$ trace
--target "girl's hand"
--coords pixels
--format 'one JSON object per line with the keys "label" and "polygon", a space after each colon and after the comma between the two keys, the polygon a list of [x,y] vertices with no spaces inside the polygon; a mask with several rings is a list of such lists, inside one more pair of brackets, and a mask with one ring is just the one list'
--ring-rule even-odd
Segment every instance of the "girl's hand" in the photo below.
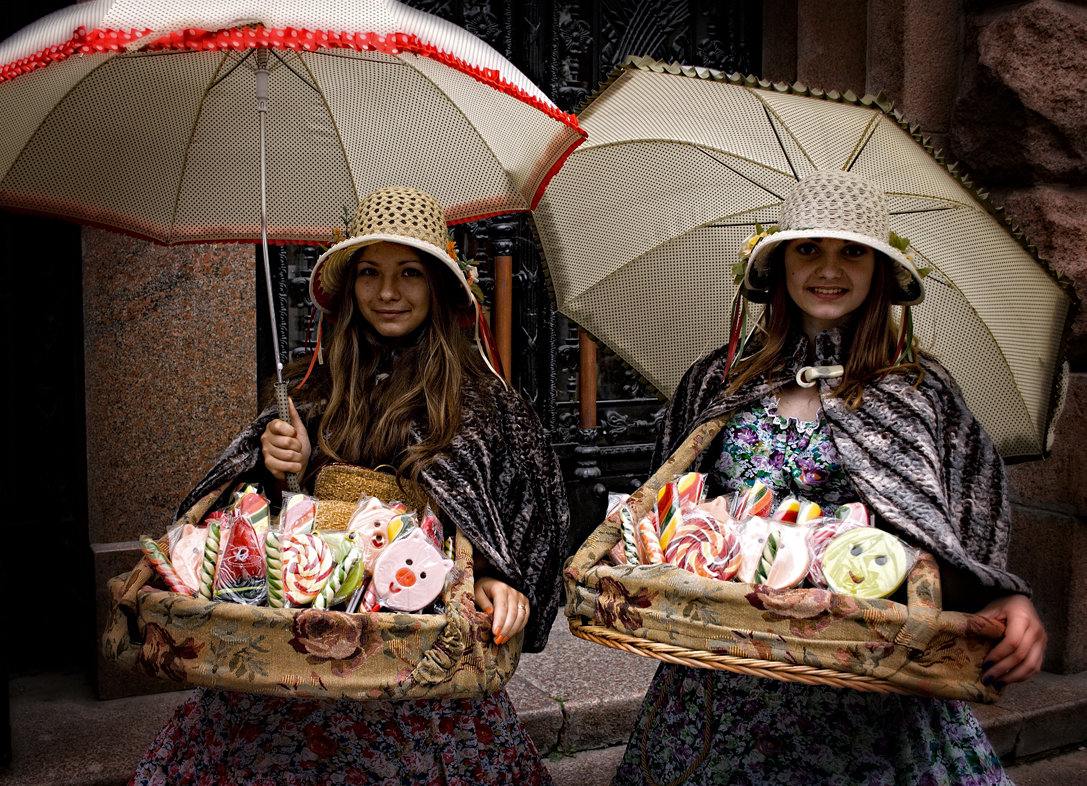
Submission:
{"label": "girl's hand", "polygon": [[492,632],[496,644],[503,644],[526,626],[531,611],[527,597],[510,586],[492,577],[484,576],[475,580],[475,601],[478,607],[487,614],[493,612]]}
{"label": "girl's hand", "polygon": [[290,472],[301,478],[307,466],[311,453],[311,446],[308,434],[298,414],[293,402],[289,400],[292,424],[287,423],[280,419],[272,419],[261,436],[262,452],[265,466],[277,480],[285,480],[286,473]]}
{"label": "girl's hand", "polygon": [[998,688],[1009,683],[1026,681],[1041,669],[1047,641],[1047,635],[1031,601],[1025,595],[1013,594],[996,599],[977,614],[1003,622],[1006,628],[1004,637],[991,651],[987,662],[984,666],[983,683],[987,685],[995,681]]}

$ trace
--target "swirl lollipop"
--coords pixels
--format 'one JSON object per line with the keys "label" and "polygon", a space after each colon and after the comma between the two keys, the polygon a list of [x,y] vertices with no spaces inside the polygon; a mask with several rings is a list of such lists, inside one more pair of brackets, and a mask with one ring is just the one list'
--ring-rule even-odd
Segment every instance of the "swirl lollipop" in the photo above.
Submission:
{"label": "swirl lollipop", "polygon": [[331,550],[319,535],[312,533],[293,533],[282,542],[281,551],[284,595],[289,604],[296,606],[310,605],[328,582],[333,570],[334,564]]}
{"label": "swirl lollipop", "polygon": [[665,561],[705,577],[726,581],[734,577],[740,565],[740,553],[739,542],[728,525],[699,511],[693,511],[684,516],[664,551]]}

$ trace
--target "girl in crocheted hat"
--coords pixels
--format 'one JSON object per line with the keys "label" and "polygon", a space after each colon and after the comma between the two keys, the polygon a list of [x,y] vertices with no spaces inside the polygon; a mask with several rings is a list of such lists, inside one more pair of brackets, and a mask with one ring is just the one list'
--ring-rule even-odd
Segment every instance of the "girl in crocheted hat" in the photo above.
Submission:
{"label": "girl in crocheted hat", "polygon": [[[569,518],[560,468],[543,426],[530,406],[494,373],[467,333],[479,311],[469,279],[449,249],[444,211],[431,196],[411,189],[393,188],[376,192],[361,203],[345,237],[319,258],[311,277],[312,298],[332,323],[327,358],[291,396],[291,424],[278,419],[270,407],[237,439],[180,508],[185,511],[195,500],[230,477],[258,480],[270,489],[292,472],[309,488],[320,466],[336,461],[373,468],[385,465],[418,482],[438,508],[446,537],[460,530],[474,545],[475,607],[491,617],[495,644],[502,646],[522,630],[524,651],[542,650],[557,609]],[[384,701],[308,701],[199,689],[166,726],[138,770],[135,782],[210,782],[227,772],[232,783],[281,781],[289,772],[304,773],[304,782],[542,784],[551,781],[505,690],[481,699]],[[305,366],[287,369],[287,379],[300,379]]]}
{"label": "girl in crocheted hat", "polygon": [[[779,226],[748,241],[741,285],[744,296],[767,305],[749,346],[728,345],[701,358],[687,371],[670,404],[657,445],[655,467],[699,424],[724,415],[728,423],[701,459],[713,495],[734,492],[759,479],[780,498],[792,495],[831,508],[859,500],[896,536],[933,554],[940,565],[945,607],[982,614],[1006,623],[1005,637],[993,648],[982,678],[986,685],[1024,681],[1040,670],[1047,637],[1022,580],[1004,569],[1010,531],[1010,512],[1003,464],[991,441],[968,410],[948,372],[915,348],[907,316],[896,326],[890,308],[923,300],[922,277],[907,254],[908,242],[889,232],[889,216],[883,192],[858,176],[840,171],[816,171],[800,180],[783,203]],[[646,697],[614,784],[671,783],[1009,783],[996,754],[966,703],[773,680],[722,671],[661,664]]]}

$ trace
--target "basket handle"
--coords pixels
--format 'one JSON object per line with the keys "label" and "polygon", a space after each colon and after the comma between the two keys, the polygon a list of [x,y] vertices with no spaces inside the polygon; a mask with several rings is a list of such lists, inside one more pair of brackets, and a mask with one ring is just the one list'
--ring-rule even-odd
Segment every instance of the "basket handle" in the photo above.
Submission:
{"label": "basket handle", "polygon": [[[646,482],[643,486],[631,495],[627,503],[636,520],[642,517],[656,504],[657,494],[664,485],[688,470],[702,452],[717,435],[728,421],[730,415],[724,415],[707,421],[695,428],[671,455]],[[619,523],[618,514],[614,512],[609,518],[615,524]]]}
{"label": "basket handle", "polygon": [[[655,505],[658,490],[676,476],[685,472],[724,426],[728,419],[726,415],[708,421],[695,428],[653,475],[625,503],[637,521]],[[571,581],[576,583],[579,572],[594,567],[619,540],[621,529],[617,508],[594,530],[574,555],[567,560],[565,574],[568,580],[568,595],[572,588]]]}

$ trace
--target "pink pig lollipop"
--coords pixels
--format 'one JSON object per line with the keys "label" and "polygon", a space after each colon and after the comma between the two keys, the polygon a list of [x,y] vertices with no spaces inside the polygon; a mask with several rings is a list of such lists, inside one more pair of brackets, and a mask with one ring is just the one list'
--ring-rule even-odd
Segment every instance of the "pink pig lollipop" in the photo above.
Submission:
{"label": "pink pig lollipop", "polygon": [[406,535],[397,539],[382,552],[374,569],[372,588],[378,605],[398,611],[413,612],[422,609],[435,600],[442,590],[446,577],[454,563],[439,552],[420,529],[414,528]]}

